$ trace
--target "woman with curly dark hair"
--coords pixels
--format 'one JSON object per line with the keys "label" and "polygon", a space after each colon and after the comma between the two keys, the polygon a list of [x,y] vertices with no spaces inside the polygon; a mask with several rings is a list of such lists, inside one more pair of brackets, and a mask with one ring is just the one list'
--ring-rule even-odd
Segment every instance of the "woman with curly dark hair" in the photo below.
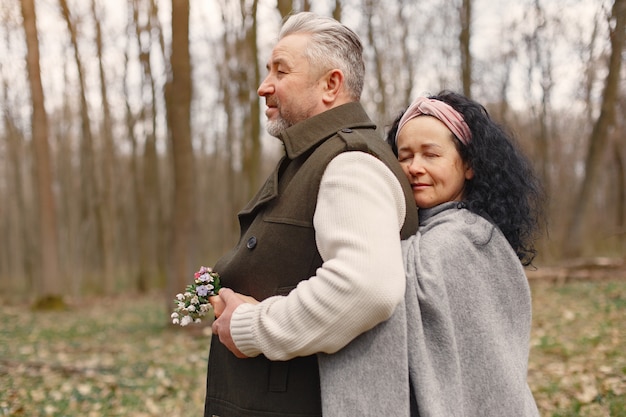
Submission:
{"label": "woman with curly dark hair", "polygon": [[[322,385],[338,394],[344,405],[350,389],[361,381],[376,377],[379,383],[360,397],[373,399],[354,401],[363,410],[376,410],[384,415],[405,416],[539,416],[537,406],[527,383],[527,374],[531,320],[531,294],[523,266],[531,264],[536,253],[533,243],[541,217],[542,189],[530,162],[516,146],[511,136],[491,119],[483,106],[457,93],[445,91],[434,96],[417,98],[395,121],[387,138],[411,186],[419,215],[419,232],[402,242],[407,283],[404,302],[389,320],[354,341],[332,358],[332,363],[322,363]],[[325,380],[334,371],[336,380]],[[359,376],[352,381],[347,378],[352,374]]]}
{"label": "woman with curly dark hair", "polygon": [[[511,135],[501,126],[492,120],[484,107],[480,104],[454,92],[444,91],[435,96],[431,96],[428,100],[437,100],[447,104],[461,114],[470,131],[472,139],[467,145],[457,138],[454,144],[462,160],[470,166],[475,176],[466,182],[462,202],[468,210],[486,218],[495,224],[505,236],[524,266],[529,266],[537,253],[533,245],[541,218],[543,199],[542,188],[530,162],[517,147]],[[397,157],[398,149],[396,141],[397,130],[404,112],[395,119],[387,136],[387,140]]]}

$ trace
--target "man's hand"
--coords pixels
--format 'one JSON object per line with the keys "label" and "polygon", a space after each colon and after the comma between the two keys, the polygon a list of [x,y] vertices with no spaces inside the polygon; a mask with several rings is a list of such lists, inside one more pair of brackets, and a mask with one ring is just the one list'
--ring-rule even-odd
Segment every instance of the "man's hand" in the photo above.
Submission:
{"label": "man's hand", "polygon": [[230,289],[226,288],[222,288],[219,292],[218,296],[211,297],[210,302],[213,306],[216,317],[212,325],[212,330],[213,334],[218,336],[220,341],[238,358],[248,358],[236,346],[232,338],[230,330],[231,317],[234,311],[237,307],[245,302],[255,304],[259,302],[251,297],[236,293]]}

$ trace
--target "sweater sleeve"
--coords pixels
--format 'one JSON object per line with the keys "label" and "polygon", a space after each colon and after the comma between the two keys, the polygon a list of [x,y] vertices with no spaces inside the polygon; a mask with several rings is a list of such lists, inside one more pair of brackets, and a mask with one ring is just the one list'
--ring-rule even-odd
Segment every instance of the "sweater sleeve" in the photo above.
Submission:
{"label": "sweater sleeve", "polygon": [[271,297],[256,305],[244,304],[235,309],[231,322],[231,334],[236,345],[245,354],[252,357],[261,353],[273,360],[287,360],[297,356],[305,356],[320,352],[335,353],[360,334],[389,318],[404,295],[405,283],[399,234],[405,217],[406,207],[402,189],[396,177],[382,162],[373,156],[362,152],[345,152],[333,159],[326,169],[321,181],[316,210],[313,221],[316,233],[316,241],[323,263],[314,276],[300,283],[289,295]]}

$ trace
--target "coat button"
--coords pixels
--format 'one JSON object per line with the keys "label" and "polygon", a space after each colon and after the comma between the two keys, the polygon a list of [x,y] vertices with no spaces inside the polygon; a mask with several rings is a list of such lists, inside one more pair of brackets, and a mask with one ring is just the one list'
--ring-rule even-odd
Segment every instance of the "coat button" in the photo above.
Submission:
{"label": "coat button", "polygon": [[254,249],[257,243],[257,238],[254,236],[253,236],[249,238],[246,244],[246,247],[249,249]]}

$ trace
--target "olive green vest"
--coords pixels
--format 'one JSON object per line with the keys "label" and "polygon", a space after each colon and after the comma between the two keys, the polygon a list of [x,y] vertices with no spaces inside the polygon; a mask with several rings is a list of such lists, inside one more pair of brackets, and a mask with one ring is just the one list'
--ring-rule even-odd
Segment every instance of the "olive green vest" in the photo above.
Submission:
{"label": "olive green vest", "polygon": [[[239,243],[215,264],[214,268],[221,276],[223,285],[260,300],[275,295],[286,295],[301,281],[310,278],[323,263],[316,246],[313,220],[321,178],[328,163],[340,153],[350,151],[368,152],[383,161],[396,175],[403,187],[407,206],[405,222],[399,237],[406,238],[417,231],[417,213],[411,190],[395,157],[388,146],[376,133],[375,127],[358,103],[351,103],[321,114],[288,129],[282,137],[287,154],[254,198],[239,214],[241,233]],[[264,416],[321,416],[319,378],[316,355],[283,362],[273,362],[261,355],[255,358],[238,359],[223,346],[216,337],[212,339],[209,361],[205,417]]]}

